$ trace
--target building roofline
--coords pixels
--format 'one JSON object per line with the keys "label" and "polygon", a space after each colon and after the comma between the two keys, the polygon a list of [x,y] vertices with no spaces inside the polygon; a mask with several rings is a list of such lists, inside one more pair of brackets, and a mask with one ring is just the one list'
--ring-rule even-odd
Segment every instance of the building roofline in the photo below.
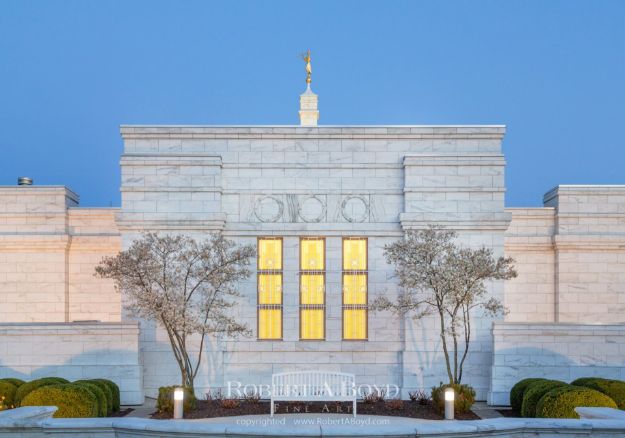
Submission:
{"label": "building roofline", "polygon": [[312,126],[286,125],[120,125],[120,131],[123,138],[158,138],[165,136],[172,138],[228,138],[237,139],[287,138],[351,139],[400,138],[406,139],[415,138],[476,138],[501,139],[505,134],[506,129],[505,125],[334,125]]}
{"label": "building roofline", "polygon": [[355,124],[337,125],[324,125],[312,126],[290,125],[232,125],[188,124],[121,124],[120,128],[131,127],[142,127],[183,128],[272,128],[297,128],[312,129],[335,128],[392,128],[396,127],[403,128],[456,128],[460,127],[483,128],[505,128],[506,124],[459,124],[437,125],[410,124],[392,125],[359,125]]}
{"label": "building roofline", "polygon": [[0,185],[0,190],[9,190],[36,191],[59,190],[64,190],[68,194],[75,196],[77,200],[79,197],[79,195],[69,187],[64,185],[44,185],[40,184],[34,185]]}

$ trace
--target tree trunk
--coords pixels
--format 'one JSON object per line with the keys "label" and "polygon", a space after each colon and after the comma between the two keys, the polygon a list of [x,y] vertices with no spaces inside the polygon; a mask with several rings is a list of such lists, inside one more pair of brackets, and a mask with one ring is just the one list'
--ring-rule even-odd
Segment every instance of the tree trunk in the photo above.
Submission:
{"label": "tree trunk", "polygon": [[449,354],[446,341],[446,332],[445,327],[444,314],[439,309],[440,326],[441,330],[440,335],[441,337],[445,359],[449,380],[450,384],[454,383],[453,375],[451,369]]}
{"label": "tree trunk", "polygon": [[462,382],[461,381],[463,372],[463,368],[469,349],[471,334],[470,309],[464,308],[463,306],[463,316],[465,339],[465,343],[463,355],[460,363],[458,383]]}

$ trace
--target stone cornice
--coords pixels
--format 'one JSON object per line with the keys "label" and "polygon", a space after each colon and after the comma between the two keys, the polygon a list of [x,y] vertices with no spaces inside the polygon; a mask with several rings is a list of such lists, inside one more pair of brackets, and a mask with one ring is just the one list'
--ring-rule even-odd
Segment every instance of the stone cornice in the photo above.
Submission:
{"label": "stone cornice", "polygon": [[97,217],[101,216],[103,217],[113,215],[119,211],[121,207],[70,207],[67,209],[69,214],[74,215],[82,215],[92,217]]}
{"label": "stone cornice", "polygon": [[559,251],[603,251],[610,250],[625,251],[625,235],[565,235],[559,234],[554,236],[554,242],[555,248]]}
{"label": "stone cornice", "polygon": [[125,153],[121,156],[120,165],[143,166],[166,166],[170,165],[181,166],[222,166],[222,159],[221,155],[209,154],[188,154],[184,153],[176,154],[154,153]]}
{"label": "stone cornice", "polygon": [[357,223],[343,222],[339,223],[331,222],[316,222],[312,223],[302,222],[285,222],[263,223],[233,222],[228,222],[223,232],[234,235],[248,235],[257,236],[262,229],[262,234],[287,236],[308,235],[312,236],[319,235],[329,236],[358,235],[362,236],[365,233],[370,236],[402,236],[402,231],[398,223],[388,222],[365,222]]}
{"label": "stone cornice", "polygon": [[512,235],[514,236],[505,235],[504,245],[506,250],[529,251],[554,251],[554,245],[552,236],[522,236]]}
{"label": "stone cornice", "polygon": [[625,324],[593,324],[569,322],[557,322],[552,323],[544,322],[519,322],[493,321],[493,330],[502,330],[519,332],[516,334],[533,334],[537,331],[552,330],[559,335],[564,331],[574,330],[577,331],[596,331],[604,335],[606,331],[625,331]]}
{"label": "stone cornice", "polygon": [[11,252],[23,252],[46,251],[65,251],[69,246],[71,242],[71,236],[64,234],[25,234],[10,234],[0,235],[0,252],[10,251]]}
{"label": "stone cornice", "polygon": [[302,161],[300,162],[288,162],[275,163],[264,163],[260,162],[242,163],[225,163],[221,166],[225,169],[283,169],[288,168],[303,169],[395,169],[399,170],[403,169],[403,165],[399,163],[358,163],[354,162],[350,163],[330,162],[319,162],[315,163]]}
{"label": "stone cornice", "polygon": [[522,220],[525,219],[538,219],[542,220],[547,219],[553,219],[555,216],[555,207],[508,207],[504,210],[512,214],[513,220],[516,219]]}
{"label": "stone cornice", "polygon": [[446,154],[442,153],[438,154],[432,153],[423,154],[407,153],[403,160],[404,166],[505,166],[506,163],[503,155],[499,154],[490,154],[460,153]]}
{"label": "stone cornice", "polygon": [[310,127],[270,125],[266,126],[190,126],[168,125],[123,125],[119,128],[123,139],[138,139],[161,138],[177,139],[182,138],[227,139],[269,139],[273,138],[286,139],[301,139],[312,138],[335,139],[419,139],[424,138],[465,139],[470,138],[493,139],[502,139],[505,133],[505,125],[450,125],[442,126],[430,125],[348,126],[326,126]]}
{"label": "stone cornice", "polygon": [[31,323],[26,322],[24,323],[0,323],[0,335],[43,335],[47,334],[51,335],[84,334],[84,332],[108,332],[109,334],[132,335],[137,335],[139,331],[139,324],[136,322],[77,322],[63,323],[59,322]]}
{"label": "stone cornice", "polygon": [[591,196],[600,195],[625,195],[625,185],[558,185],[544,194],[543,199],[543,203],[547,203],[552,201],[560,195],[593,195]]}
{"label": "stone cornice", "polygon": [[505,231],[509,226],[511,215],[505,212],[495,213],[464,213],[456,215],[452,213],[416,213],[413,212],[409,213],[400,213],[400,224],[404,230],[411,229],[423,229],[435,223],[450,229],[459,230],[486,230]]}
{"label": "stone cornice", "polygon": [[0,185],[0,194],[14,194],[19,192],[20,195],[25,194],[40,194],[43,192],[64,192],[69,197],[77,201],[79,197],[79,195],[66,186],[52,185],[35,185],[29,186],[7,185]]}
{"label": "stone cornice", "polygon": [[204,214],[205,219],[176,219],[166,220],[132,218],[132,214],[127,213],[125,214],[120,214],[117,219],[117,224],[120,231],[159,231],[176,230],[199,231],[218,231],[223,229],[225,225],[226,217],[225,213]]}
{"label": "stone cornice", "polygon": [[72,253],[76,251],[79,252],[90,252],[95,251],[104,253],[107,252],[118,252],[121,248],[121,235],[118,235],[112,236],[107,236],[103,238],[103,236],[73,236],[70,246],[70,250]]}

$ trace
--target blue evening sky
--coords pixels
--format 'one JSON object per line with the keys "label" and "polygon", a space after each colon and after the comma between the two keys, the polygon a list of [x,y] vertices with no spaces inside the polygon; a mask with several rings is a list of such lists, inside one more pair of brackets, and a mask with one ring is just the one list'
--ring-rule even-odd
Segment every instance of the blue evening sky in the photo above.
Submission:
{"label": "blue evening sky", "polygon": [[545,192],[556,184],[624,184],[625,176],[625,0],[551,1],[267,1],[233,2],[187,1],[44,1],[0,0],[0,184],[13,185],[18,175],[32,176],[37,184],[64,184],[81,194],[81,206],[117,206],[120,202],[119,189],[120,124],[297,124],[298,95],[304,90],[304,65],[297,55],[309,47],[313,55],[313,90],[320,95],[320,124],[507,124],[508,130],[503,144],[507,163],[507,206],[538,206]]}

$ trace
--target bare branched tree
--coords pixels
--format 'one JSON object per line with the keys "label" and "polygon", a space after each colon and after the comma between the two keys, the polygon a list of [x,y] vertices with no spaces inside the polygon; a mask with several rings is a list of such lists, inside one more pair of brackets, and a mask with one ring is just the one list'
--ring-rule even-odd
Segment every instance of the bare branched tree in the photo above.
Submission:
{"label": "bare branched tree", "polygon": [[[96,276],[113,279],[119,291],[123,291],[125,298],[125,307],[132,315],[156,322],[165,329],[181,373],[181,384],[193,388],[193,383],[199,369],[205,340],[208,335],[217,337],[226,336],[249,335],[250,331],[247,326],[238,322],[227,311],[238,303],[236,298],[241,296],[236,286],[238,281],[247,278],[250,274],[248,267],[250,260],[256,254],[253,246],[238,246],[218,233],[212,234],[207,240],[200,242],[185,236],[161,236],[149,232],[140,239],[134,241],[129,248],[112,257],[105,257],[96,269]],[[199,353],[194,361],[190,355],[188,341],[192,335],[200,335]]]}
{"label": "bare branched tree", "polygon": [[440,327],[440,335],[450,384],[461,384],[463,368],[469,349],[471,338],[471,314],[477,307],[492,316],[506,312],[503,305],[498,299],[488,296],[485,282],[489,280],[501,280],[513,278],[517,275],[511,258],[504,257],[494,258],[492,250],[484,247],[478,249],[464,248],[453,241],[458,236],[454,231],[434,226],[423,230],[407,232],[405,238],[386,246],[384,254],[388,263],[395,265],[395,271],[403,293],[394,303],[386,297],[378,297],[372,304],[373,311],[388,310],[400,316],[409,314],[416,320],[432,315],[437,316]]}

